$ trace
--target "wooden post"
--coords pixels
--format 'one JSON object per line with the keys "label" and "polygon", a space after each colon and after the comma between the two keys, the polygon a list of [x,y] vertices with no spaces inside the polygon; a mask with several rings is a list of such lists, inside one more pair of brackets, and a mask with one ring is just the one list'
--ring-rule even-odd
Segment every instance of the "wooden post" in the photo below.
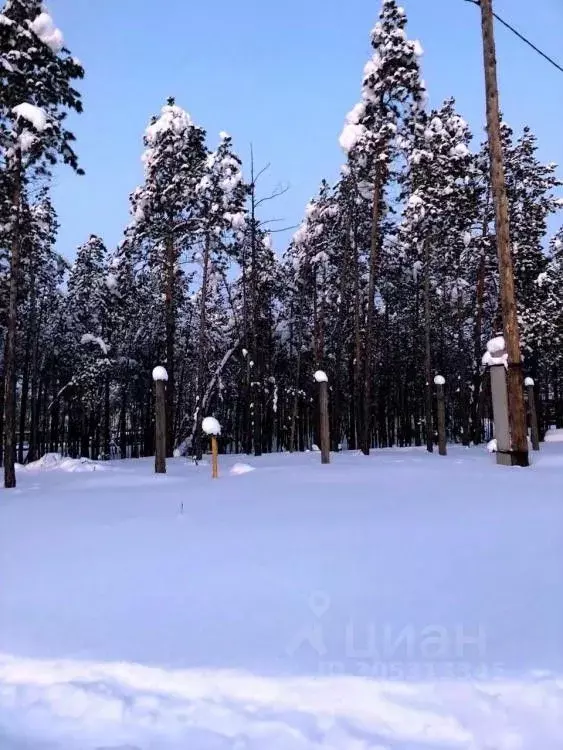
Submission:
{"label": "wooden post", "polygon": [[221,426],[217,419],[213,417],[207,417],[202,420],[202,431],[211,438],[212,460],[212,478],[218,478],[218,445],[217,436],[221,434]]}
{"label": "wooden post", "polygon": [[434,380],[437,390],[437,406],[438,428],[438,435],[439,455],[443,456],[447,455],[446,432],[445,405],[445,395],[444,391],[445,379],[442,375],[436,375]]}
{"label": "wooden post", "polygon": [[534,380],[530,377],[525,378],[525,385],[527,390],[529,415],[530,419],[531,437],[532,447],[534,451],[540,451],[539,438],[539,434],[537,414],[534,389]]}
{"label": "wooden post", "polygon": [[211,438],[212,458],[212,478],[218,478],[218,444],[217,437],[213,435]]}
{"label": "wooden post", "polygon": [[319,385],[320,432],[321,452],[321,464],[330,464],[330,432],[329,423],[328,400],[328,378],[325,372],[319,370],[314,374],[314,378]]}
{"label": "wooden post", "polygon": [[498,88],[492,0],[480,0],[486,93],[487,127],[489,147],[492,192],[495,211],[495,224],[499,270],[500,292],[504,334],[507,356],[507,384],[508,414],[510,429],[510,465],[529,466],[525,405],[521,364],[520,344],[510,235],[509,214],[503,158],[501,137]]}
{"label": "wooden post", "polygon": [[152,374],[155,385],[155,473],[166,474],[166,382],[168,378],[167,371],[162,367],[155,367]]}

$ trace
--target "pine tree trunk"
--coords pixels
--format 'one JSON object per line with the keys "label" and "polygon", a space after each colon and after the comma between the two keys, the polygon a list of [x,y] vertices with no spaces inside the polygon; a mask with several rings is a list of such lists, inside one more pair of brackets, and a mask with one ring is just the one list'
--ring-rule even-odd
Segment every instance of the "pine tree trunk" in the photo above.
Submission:
{"label": "pine tree trunk", "polygon": [[481,380],[480,367],[483,347],[482,336],[482,327],[485,279],[485,259],[483,254],[480,259],[477,274],[476,297],[476,307],[474,331],[474,362],[473,389],[471,394],[470,421],[470,430],[467,430],[476,446],[481,443],[481,425],[479,415],[479,409]]}
{"label": "pine tree trunk", "polygon": [[[49,452],[58,452],[60,439],[60,427],[59,423],[60,415],[60,404],[57,398],[57,381],[55,381],[51,392],[51,401],[50,414],[51,418],[50,427]],[[31,435],[30,437],[30,448],[31,446]],[[61,453],[63,452],[61,447]]]}
{"label": "pine tree trunk", "polygon": [[110,458],[110,435],[111,421],[110,398],[110,381],[109,374],[105,374],[104,391],[104,411],[103,434],[103,442],[102,451],[105,457]]}
{"label": "pine tree trunk", "polygon": [[175,266],[176,256],[173,237],[169,235],[166,239],[165,247],[166,257],[165,304],[166,348],[167,370],[168,378],[166,392],[166,455],[170,458],[173,454],[175,437],[174,433],[175,397],[175,345],[176,323],[175,284]]}
{"label": "pine tree trunk", "polygon": [[251,281],[251,309],[252,315],[251,319],[252,333],[252,357],[254,364],[252,371],[252,377],[255,384],[252,396],[254,405],[253,414],[254,452],[255,456],[261,456],[263,451],[262,421],[263,417],[263,370],[262,353],[259,343],[259,302],[257,248],[255,208],[255,197],[253,192],[251,198],[251,222],[250,226],[251,242],[251,262],[252,266]]}
{"label": "pine tree trunk", "polygon": [[370,251],[368,292],[366,324],[363,395],[363,418],[362,451],[364,455],[368,456],[370,452],[372,403],[373,355],[375,334],[374,330],[375,312],[375,288],[377,268],[380,252],[380,234],[379,230],[382,186],[382,175],[380,166],[378,162],[375,169],[372,215]]}
{"label": "pine tree trunk", "polygon": [[290,451],[299,450],[299,445],[296,445],[297,424],[298,416],[298,392],[300,380],[301,362],[301,347],[298,345],[297,356],[296,375],[293,399],[293,403],[291,419],[290,446]]}
{"label": "pine tree trunk", "polygon": [[[5,392],[4,387],[0,387],[0,467],[3,466],[4,458],[4,436],[5,432],[4,413],[4,402]],[[4,385],[5,376],[4,373],[4,339],[2,335],[1,342],[0,374],[0,386]]]}
{"label": "pine tree trunk", "polygon": [[13,229],[13,236],[11,244],[9,295],[7,318],[7,331],[4,357],[5,377],[5,401],[4,405],[5,415],[5,433],[4,480],[5,488],[16,488],[15,466],[16,418],[16,382],[17,374],[16,363],[17,311],[21,258],[21,228],[20,224],[22,189],[22,169],[21,150],[17,147],[15,157],[15,167],[13,171],[13,190],[11,198],[11,205],[14,216]]}
{"label": "pine tree trunk", "polygon": [[424,257],[425,261],[424,274],[424,305],[425,347],[425,419],[426,447],[428,452],[433,453],[433,409],[432,386],[431,336],[431,313],[430,290],[430,259],[429,244],[427,240],[424,249]]}
{"label": "pine tree trunk", "polygon": [[351,448],[356,449],[360,446],[361,437],[364,433],[363,426],[363,421],[362,398],[361,392],[362,386],[361,382],[362,354],[360,322],[361,315],[360,274],[359,256],[357,239],[354,232],[353,244],[354,246],[354,263],[355,267],[354,282],[354,374],[353,397],[353,426],[351,430]]}
{"label": "pine tree trunk", "polygon": [[19,422],[19,439],[18,444],[17,459],[20,464],[24,464],[24,446],[28,404],[30,372],[30,329],[28,326],[28,334],[26,338],[24,361],[23,367]]}
{"label": "pine tree trunk", "polygon": [[121,401],[119,419],[120,447],[120,458],[123,459],[127,458],[127,399],[128,385],[126,382],[122,387]]}
{"label": "pine tree trunk", "polygon": [[200,322],[198,348],[197,389],[198,400],[196,406],[197,412],[194,453],[197,460],[201,460],[202,454],[201,424],[204,417],[202,410],[203,406],[202,402],[205,389],[204,378],[204,374],[206,370],[207,357],[206,336],[207,314],[207,301],[210,255],[210,247],[211,239],[209,233],[207,233],[205,239],[203,261],[203,269],[201,295],[200,310]]}

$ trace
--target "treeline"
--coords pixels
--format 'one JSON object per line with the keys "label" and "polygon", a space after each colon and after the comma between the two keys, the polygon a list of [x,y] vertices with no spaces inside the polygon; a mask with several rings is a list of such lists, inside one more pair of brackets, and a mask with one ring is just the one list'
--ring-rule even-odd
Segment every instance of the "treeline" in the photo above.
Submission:
{"label": "treeline", "polygon": [[[496,249],[487,146],[476,144],[453,99],[430,112],[420,71],[421,44],[406,37],[406,13],[392,0],[385,0],[372,36],[373,55],[364,69],[360,101],[347,116],[340,141],[346,158],[337,183],[322,182],[286,252],[278,256],[262,220],[259,177],[252,163],[245,169],[226,132],[213,145],[205,132],[172,98],[148,124],[143,143],[144,181],[130,196],[131,221],[118,248],[107,248],[100,237],[92,234],[78,250],[72,265],[56,252],[57,216],[50,199],[50,173],[59,160],[80,171],[65,113],[83,109],[75,84],[84,71],[63,45],[62,35],[36,0],[7,0],[0,18],[0,305],[3,431],[7,484],[14,461],[31,461],[49,450],[90,457],[150,455],[154,449],[154,365],[167,368],[167,453],[201,452],[201,418],[213,413],[223,425],[223,449],[246,452],[307,449],[317,440],[318,419],[313,371],[323,368],[329,375],[333,447],[361,448],[432,443],[434,436],[433,377],[438,373],[446,377],[449,440],[478,443],[490,434],[490,400],[482,357],[487,340],[500,330]],[[536,378],[542,422],[563,425],[563,234],[547,238],[549,217],[561,207],[555,165],[541,163],[531,129],[516,134],[505,124],[503,134],[518,301],[526,374]]]}

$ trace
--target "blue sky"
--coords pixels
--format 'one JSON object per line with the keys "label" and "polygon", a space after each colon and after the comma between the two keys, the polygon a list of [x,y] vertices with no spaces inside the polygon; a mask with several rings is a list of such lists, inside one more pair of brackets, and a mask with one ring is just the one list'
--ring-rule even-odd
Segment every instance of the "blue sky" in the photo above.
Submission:
{"label": "blue sky", "polygon": [[[379,10],[379,0],[285,0],[281,2],[212,0],[51,0],[46,3],[73,54],[80,58],[87,72],[82,86],[85,114],[72,120],[85,177],[79,178],[66,169],[57,172],[54,196],[61,223],[58,249],[69,258],[90,233],[100,234],[111,248],[119,241],[128,219],[128,194],[141,180],[142,134],[151,115],[172,95],[208,133],[209,143],[215,145],[219,131],[228,130],[243,160],[247,161],[252,141],[257,165],[272,164],[262,186],[265,195],[279,182],[289,185],[288,193],[268,205],[267,218],[282,218],[288,226],[300,221],[306,201],[315,193],[321,178],[334,179],[343,159],[337,141],[346,113],[358,99],[362,68],[370,53],[369,34]],[[432,107],[451,94],[479,140],[483,137],[484,101],[479,9],[462,0],[403,0],[409,19],[408,36],[420,39],[425,51],[422,61]],[[507,121],[516,129],[528,123],[539,137],[542,158],[563,164],[563,75],[497,24],[497,46],[502,107]],[[553,56],[558,56],[563,25],[563,0],[495,0],[495,10]],[[278,235],[275,244],[281,251],[286,235]]]}

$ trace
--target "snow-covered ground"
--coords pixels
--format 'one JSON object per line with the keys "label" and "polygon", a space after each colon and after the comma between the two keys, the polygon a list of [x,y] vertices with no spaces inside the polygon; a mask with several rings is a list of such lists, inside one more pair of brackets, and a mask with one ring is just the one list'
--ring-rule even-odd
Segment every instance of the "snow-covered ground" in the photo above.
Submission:
{"label": "snow-covered ground", "polygon": [[18,490],[0,493],[0,750],[309,750],[326,747],[336,750],[561,750],[563,742],[563,443],[546,444],[530,470],[499,468],[485,450],[452,448],[448,457],[429,456],[421,449],[376,451],[370,459],[350,453],[336,456],[331,466],[321,466],[319,454],[265,456],[260,459],[221,457],[221,478],[212,482],[209,466],[173,459],[166,476],[154,476],[151,460],[105,463],[102,471],[52,463],[18,472]]}

